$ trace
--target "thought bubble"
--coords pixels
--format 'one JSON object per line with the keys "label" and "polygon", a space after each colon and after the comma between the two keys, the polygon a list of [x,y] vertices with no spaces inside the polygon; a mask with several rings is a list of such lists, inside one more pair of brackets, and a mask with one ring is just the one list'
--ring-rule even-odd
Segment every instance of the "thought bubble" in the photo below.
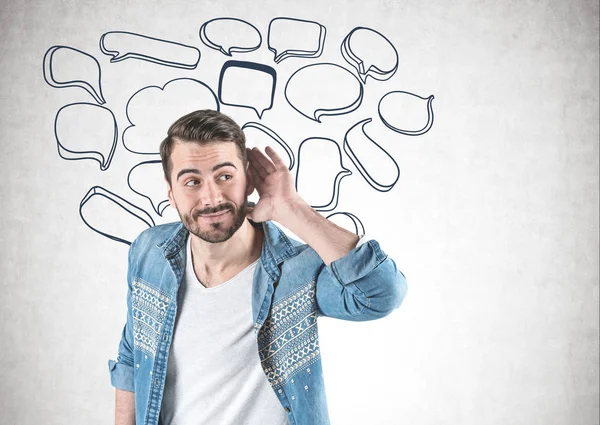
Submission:
{"label": "thought bubble", "polygon": [[358,108],[362,102],[363,94],[363,87],[359,80],[349,71],[338,65],[330,63],[312,64],[301,68],[292,75],[285,86],[285,97],[289,104],[302,115],[314,121],[321,122],[321,116],[346,114]]}
{"label": "thought bubble", "polygon": [[63,106],[57,113],[55,120],[54,128],[59,154],[62,158],[69,160],[75,160],[90,159],[98,162],[103,172],[110,166],[116,147],[118,135],[117,124],[113,113],[105,107],[89,103],[74,103]]}
{"label": "thought bubble", "polygon": [[44,79],[50,86],[58,88],[71,87],[77,87],[86,90],[94,99],[99,104],[105,104],[102,92],[101,85],[101,72],[100,65],[94,57],[82,51],[66,46],[53,46],[45,53],[43,61],[43,67]]}
{"label": "thought bubble", "polygon": [[405,135],[416,136],[421,135],[429,131],[433,124],[434,118],[432,103],[434,96],[432,95],[426,98],[408,92],[400,91],[392,91],[383,96],[379,103],[378,107],[379,115],[385,125],[392,130]]}
{"label": "thought bubble", "polygon": [[134,93],[127,103],[126,110],[127,116],[131,125],[124,130],[122,138],[124,146],[131,152],[143,154],[158,154],[160,142],[167,136],[167,131],[171,124],[184,115],[196,110],[207,109],[219,110],[219,105],[216,97],[212,90],[204,83],[194,79],[180,78],[167,82],[163,88],[156,86],[145,87]]}
{"label": "thought bubble", "polygon": [[162,65],[179,68],[188,69],[195,69],[200,59],[200,51],[194,47],[171,41],[151,37],[135,33],[119,31],[112,31],[103,34],[100,40],[100,49],[105,54],[111,56],[110,61],[113,63],[128,59],[138,59]]}
{"label": "thought bubble", "polygon": [[296,177],[296,189],[300,196],[305,200],[315,209],[321,211],[329,211],[336,208],[339,196],[339,186],[342,179],[351,174],[351,171],[343,167],[341,153],[339,146],[334,140],[315,137],[306,139],[300,144],[298,152],[298,165]]}
{"label": "thought bubble", "polygon": [[365,233],[364,227],[361,221],[355,215],[348,212],[336,212],[325,217],[337,225],[351,232],[353,232],[357,235],[364,235]]}
{"label": "thought bubble", "polygon": [[398,180],[400,175],[400,170],[396,162],[389,153],[367,135],[364,127],[373,120],[369,118],[357,123],[348,130],[345,136],[344,143],[344,150],[348,156],[368,183],[375,189],[381,192],[386,192],[392,189]]}
{"label": "thought bubble", "polygon": [[289,171],[293,168],[295,160],[293,152],[289,146],[279,135],[269,128],[260,123],[254,122],[247,122],[242,128],[246,137],[246,146],[249,148],[257,147],[264,150],[266,146],[270,146],[282,159],[287,164]]}
{"label": "thought bubble", "polygon": [[271,67],[259,63],[229,60],[223,66],[220,74],[218,95],[221,103],[229,105],[250,108],[254,110],[260,119],[264,112],[272,107],[276,84],[276,71]]}
{"label": "thought bubble", "polygon": [[130,245],[133,240],[144,230],[150,227],[154,226],[154,222],[150,216],[145,211],[123,198],[99,186],[94,186],[89,190],[80,203],[79,211],[82,219],[87,226],[94,231],[112,240],[124,243]]}
{"label": "thought bubble", "polygon": [[248,22],[234,18],[217,18],[208,21],[201,26],[199,34],[202,42],[211,49],[217,50],[228,56],[232,56],[232,53],[244,53],[253,51],[258,49],[262,42],[262,37],[258,29]]}
{"label": "thought bubble", "polygon": [[134,166],[128,174],[127,180],[128,184],[132,191],[148,199],[156,213],[161,217],[165,208],[170,204],[167,196],[166,187],[162,165],[160,160],[153,160],[140,163]]}
{"label": "thought bubble", "polygon": [[275,53],[274,62],[279,63],[288,58],[293,57],[316,58],[322,54],[326,36],[326,28],[317,22],[290,18],[285,18],[279,17],[270,21],[268,32],[268,46],[269,50]]}
{"label": "thought bubble", "polygon": [[396,72],[398,65],[398,54],[395,48],[387,38],[373,29],[361,27],[357,27],[350,32],[343,41],[340,50],[345,60],[356,69],[359,77],[365,84],[368,76],[378,80],[387,80]]}

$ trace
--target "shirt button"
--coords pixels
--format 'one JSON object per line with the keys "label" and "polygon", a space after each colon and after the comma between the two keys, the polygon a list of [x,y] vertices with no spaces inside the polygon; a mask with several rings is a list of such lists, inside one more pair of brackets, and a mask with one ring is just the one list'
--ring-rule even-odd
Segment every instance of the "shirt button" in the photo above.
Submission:
{"label": "shirt button", "polygon": [[287,412],[290,412],[290,408],[286,407],[283,409]]}

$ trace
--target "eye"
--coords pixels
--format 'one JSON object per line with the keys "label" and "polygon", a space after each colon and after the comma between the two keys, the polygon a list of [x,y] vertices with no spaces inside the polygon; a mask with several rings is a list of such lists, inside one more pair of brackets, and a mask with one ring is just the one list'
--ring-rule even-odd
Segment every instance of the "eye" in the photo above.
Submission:
{"label": "eye", "polygon": [[224,174],[220,176],[219,175],[219,179],[221,179],[221,180],[225,181],[229,180],[233,178],[233,176],[229,174]]}
{"label": "eye", "polygon": [[199,183],[199,181],[195,179],[191,179],[186,182],[185,183],[184,185],[189,187],[198,185]]}

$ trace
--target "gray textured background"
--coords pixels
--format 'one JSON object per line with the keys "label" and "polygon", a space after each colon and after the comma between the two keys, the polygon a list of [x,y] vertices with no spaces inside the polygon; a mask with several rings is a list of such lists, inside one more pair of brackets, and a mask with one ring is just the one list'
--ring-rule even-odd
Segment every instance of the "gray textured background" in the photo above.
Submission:
{"label": "gray textured background", "polygon": [[[207,78],[213,55],[198,39],[198,27],[210,18],[230,16],[244,18],[258,27],[265,38],[268,21],[278,15],[317,20],[328,28],[325,56],[343,65],[338,48],[343,37],[356,26],[369,26],[386,35],[398,49],[401,67],[386,87],[434,95],[435,127],[421,138],[385,137],[382,129],[373,130],[403,170],[398,184],[388,193],[374,192],[356,172],[342,184],[341,206],[355,213],[409,278],[409,293],[401,309],[381,321],[357,324],[325,319],[320,322],[321,343],[331,417],[334,424],[460,424],[587,425],[599,423],[598,324],[598,89],[598,1],[427,2],[407,1],[249,2],[183,1],[2,1],[0,12],[1,192],[2,198],[0,336],[0,422],[7,424],[107,424],[113,421],[114,396],[105,362],[115,356],[125,317],[126,246],[101,237],[84,226],[78,214],[78,204],[91,185],[102,184],[122,194],[127,189],[121,172],[130,166],[120,140],[111,169],[102,173],[92,161],[65,161],[57,155],[53,131],[54,116],[61,105],[89,97],[75,89],[55,89],[43,82],[42,57],[51,45],[66,44],[92,53],[102,64],[106,96],[124,130],[124,104],[146,75],[122,75],[129,64],[111,64],[98,48],[98,37],[110,30],[132,31],[196,45],[203,54],[197,74]],[[377,82],[367,83],[373,97],[364,99],[371,117],[378,98]],[[284,127],[286,112],[265,112],[265,121]],[[222,108],[240,121],[252,114]],[[291,70],[300,63],[288,58],[279,67]],[[262,61],[273,61],[263,45]],[[344,127],[331,132],[343,135]]]}

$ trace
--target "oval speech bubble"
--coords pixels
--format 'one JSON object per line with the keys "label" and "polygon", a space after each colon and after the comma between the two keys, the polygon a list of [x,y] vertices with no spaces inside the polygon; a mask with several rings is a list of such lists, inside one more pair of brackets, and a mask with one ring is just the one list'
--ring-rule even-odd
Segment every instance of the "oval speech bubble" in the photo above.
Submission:
{"label": "oval speech bubble", "polygon": [[372,29],[363,27],[357,27],[350,32],[345,38],[340,48],[342,55],[346,61],[356,69],[359,77],[365,84],[368,76],[378,80],[387,80],[395,73],[398,67],[398,54],[395,48],[387,38],[378,32]]}
{"label": "oval speech bubble", "polygon": [[208,21],[201,26],[199,33],[201,41],[210,48],[219,51],[225,55],[232,56],[232,53],[244,53],[253,51],[258,49],[262,42],[262,37],[258,29],[247,21],[234,18],[217,18]]}
{"label": "oval speech bubble", "polygon": [[241,127],[246,137],[246,145],[248,148],[257,147],[264,151],[265,147],[269,146],[274,149],[279,156],[285,161],[287,160],[287,165],[289,170],[292,170],[295,160],[294,154],[289,146],[279,135],[269,128],[260,123],[254,122],[248,122]]}
{"label": "oval speech bubble", "polygon": [[285,97],[289,104],[299,113],[312,120],[320,122],[322,116],[345,114],[351,112],[359,107],[363,98],[363,87],[359,80],[348,70],[338,65],[330,63],[321,63],[306,66],[295,72],[288,81],[285,88]]}
{"label": "oval speech bubble", "polygon": [[344,150],[367,182],[375,189],[381,192],[386,192],[392,189],[398,180],[400,175],[400,170],[397,163],[390,154],[366,134],[365,126],[373,120],[369,118],[361,121],[352,126],[347,132],[344,139]]}
{"label": "oval speech bubble", "polygon": [[44,78],[47,83],[53,87],[59,88],[70,87],[78,87],[87,91],[99,105],[105,103],[102,92],[101,85],[101,72],[100,65],[94,57],[82,51],[66,46],[52,46],[45,54],[43,60],[43,68]]}

